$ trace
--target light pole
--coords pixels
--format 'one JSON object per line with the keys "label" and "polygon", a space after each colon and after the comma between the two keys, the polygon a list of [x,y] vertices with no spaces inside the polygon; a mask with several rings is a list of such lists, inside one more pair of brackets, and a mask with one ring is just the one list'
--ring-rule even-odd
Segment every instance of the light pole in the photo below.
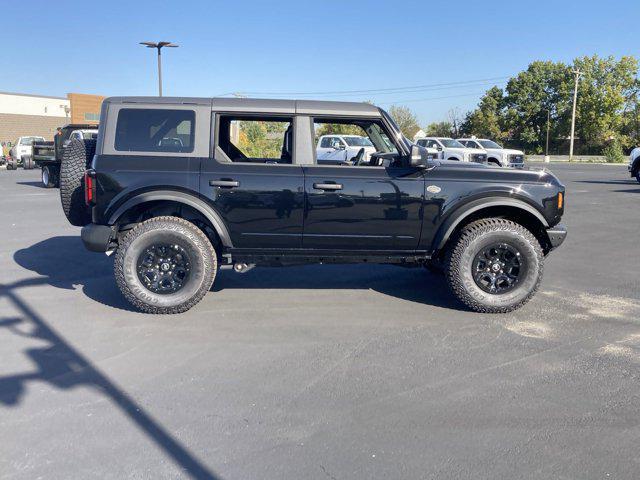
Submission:
{"label": "light pole", "polygon": [[159,96],[162,97],[162,81],[161,58],[161,49],[164,47],[168,47],[175,48],[179,46],[170,42],[163,41],[161,42],[140,42],[141,45],[145,45],[148,48],[153,48],[157,49],[158,69],[158,80]]}
{"label": "light pole", "polygon": [[569,161],[573,161],[574,134],[575,128],[576,109],[577,101],[578,86],[579,78],[582,73],[578,68],[572,72],[575,74],[575,81],[573,101],[572,116],[571,127],[570,146]]}

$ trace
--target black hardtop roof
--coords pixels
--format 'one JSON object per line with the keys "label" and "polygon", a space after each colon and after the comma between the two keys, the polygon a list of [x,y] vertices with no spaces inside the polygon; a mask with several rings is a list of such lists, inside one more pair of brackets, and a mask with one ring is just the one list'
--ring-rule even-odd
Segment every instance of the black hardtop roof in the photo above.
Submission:
{"label": "black hardtop roof", "polygon": [[246,98],[230,98],[168,97],[150,97],[110,97],[104,100],[105,103],[114,104],[145,104],[168,105],[189,105],[208,106],[215,110],[236,112],[273,113],[290,113],[322,115],[346,115],[363,116],[380,115],[380,111],[376,106],[362,102],[346,102],[307,100],[264,99]]}

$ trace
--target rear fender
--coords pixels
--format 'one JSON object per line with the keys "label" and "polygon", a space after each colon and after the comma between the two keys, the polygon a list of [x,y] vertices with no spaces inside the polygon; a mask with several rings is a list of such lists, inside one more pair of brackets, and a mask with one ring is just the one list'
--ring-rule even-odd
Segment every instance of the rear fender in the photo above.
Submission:
{"label": "rear fender", "polygon": [[121,205],[112,213],[109,216],[108,224],[113,225],[117,223],[122,216],[133,208],[144,203],[160,201],[169,201],[183,204],[193,208],[202,214],[211,224],[215,230],[224,246],[231,248],[233,247],[229,233],[221,216],[211,207],[201,199],[193,195],[176,191],[165,190],[163,191],[157,191],[141,193],[129,199]]}

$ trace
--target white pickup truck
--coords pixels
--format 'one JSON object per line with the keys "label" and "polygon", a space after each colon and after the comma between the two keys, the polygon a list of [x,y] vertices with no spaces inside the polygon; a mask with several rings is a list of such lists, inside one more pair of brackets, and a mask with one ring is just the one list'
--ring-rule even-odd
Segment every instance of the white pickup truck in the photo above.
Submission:
{"label": "white pickup truck", "polygon": [[316,149],[317,159],[319,163],[351,163],[361,150],[364,149],[364,155],[363,160],[368,161],[371,154],[376,152],[376,148],[367,137],[356,135],[324,135],[319,138]]}
{"label": "white pickup truck", "polygon": [[487,163],[487,153],[484,149],[476,148],[468,148],[456,140],[446,137],[425,137],[417,140],[416,144],[427,149],[428,153],[432,154],[435,159],[452,160],[466,162]]}
{"label": "white pickup truck", "polygon": [[520,168],[524,167],[525,155],[523,151],[511,149],[506,149],[497,143],[491,140],[472,137],[458,139],[458,141],[467,147],[472,148],[481,148],[487,151],[488,163],[498,166]]}
{"label": "white pickup truck", "polygon": [[11,168],[15,170],[20,164],[27,169],[33,168],[32,163],[29,161],[27,166],[23,162],[25,156],[30,160],[33,152],[33,143],[36,141],[44,141],[44,138],[40,136],[23,136],[18,138],[9,152],[10,160],[8,165],[11,165]]}

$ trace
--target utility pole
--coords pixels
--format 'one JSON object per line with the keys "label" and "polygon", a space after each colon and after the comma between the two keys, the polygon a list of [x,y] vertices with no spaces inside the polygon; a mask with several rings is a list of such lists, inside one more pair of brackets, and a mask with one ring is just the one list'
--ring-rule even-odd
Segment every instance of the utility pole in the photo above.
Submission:
{"label": "utility pole", "polygon": [[164,47],[177,48],[179,45],[164,41],[162,42],[140,42],[141,45],[144,45],[148,48],[153,48],[157,49],[158,74],[158,84],[159,96],[162,97],[162,80],[161,57],[161,49]]}
{"label": "utility pole", "polygon": [[546,141],[545,156],[544,160],[547,164],[550,160],[549,153],[549,145],[550,125],[550,109],[548,109],[547,114],[547,122]]}
{"label": "utility pole", "polygon": [[578,68],[572,72],[575,74],[575,81],[573,101],[572,116],[571,127],[570,146],[569,161],[572,161],[573,157],[574,138],[575,128],[576,109],[577,101],[578,84],[580,75],[582,74]]}

